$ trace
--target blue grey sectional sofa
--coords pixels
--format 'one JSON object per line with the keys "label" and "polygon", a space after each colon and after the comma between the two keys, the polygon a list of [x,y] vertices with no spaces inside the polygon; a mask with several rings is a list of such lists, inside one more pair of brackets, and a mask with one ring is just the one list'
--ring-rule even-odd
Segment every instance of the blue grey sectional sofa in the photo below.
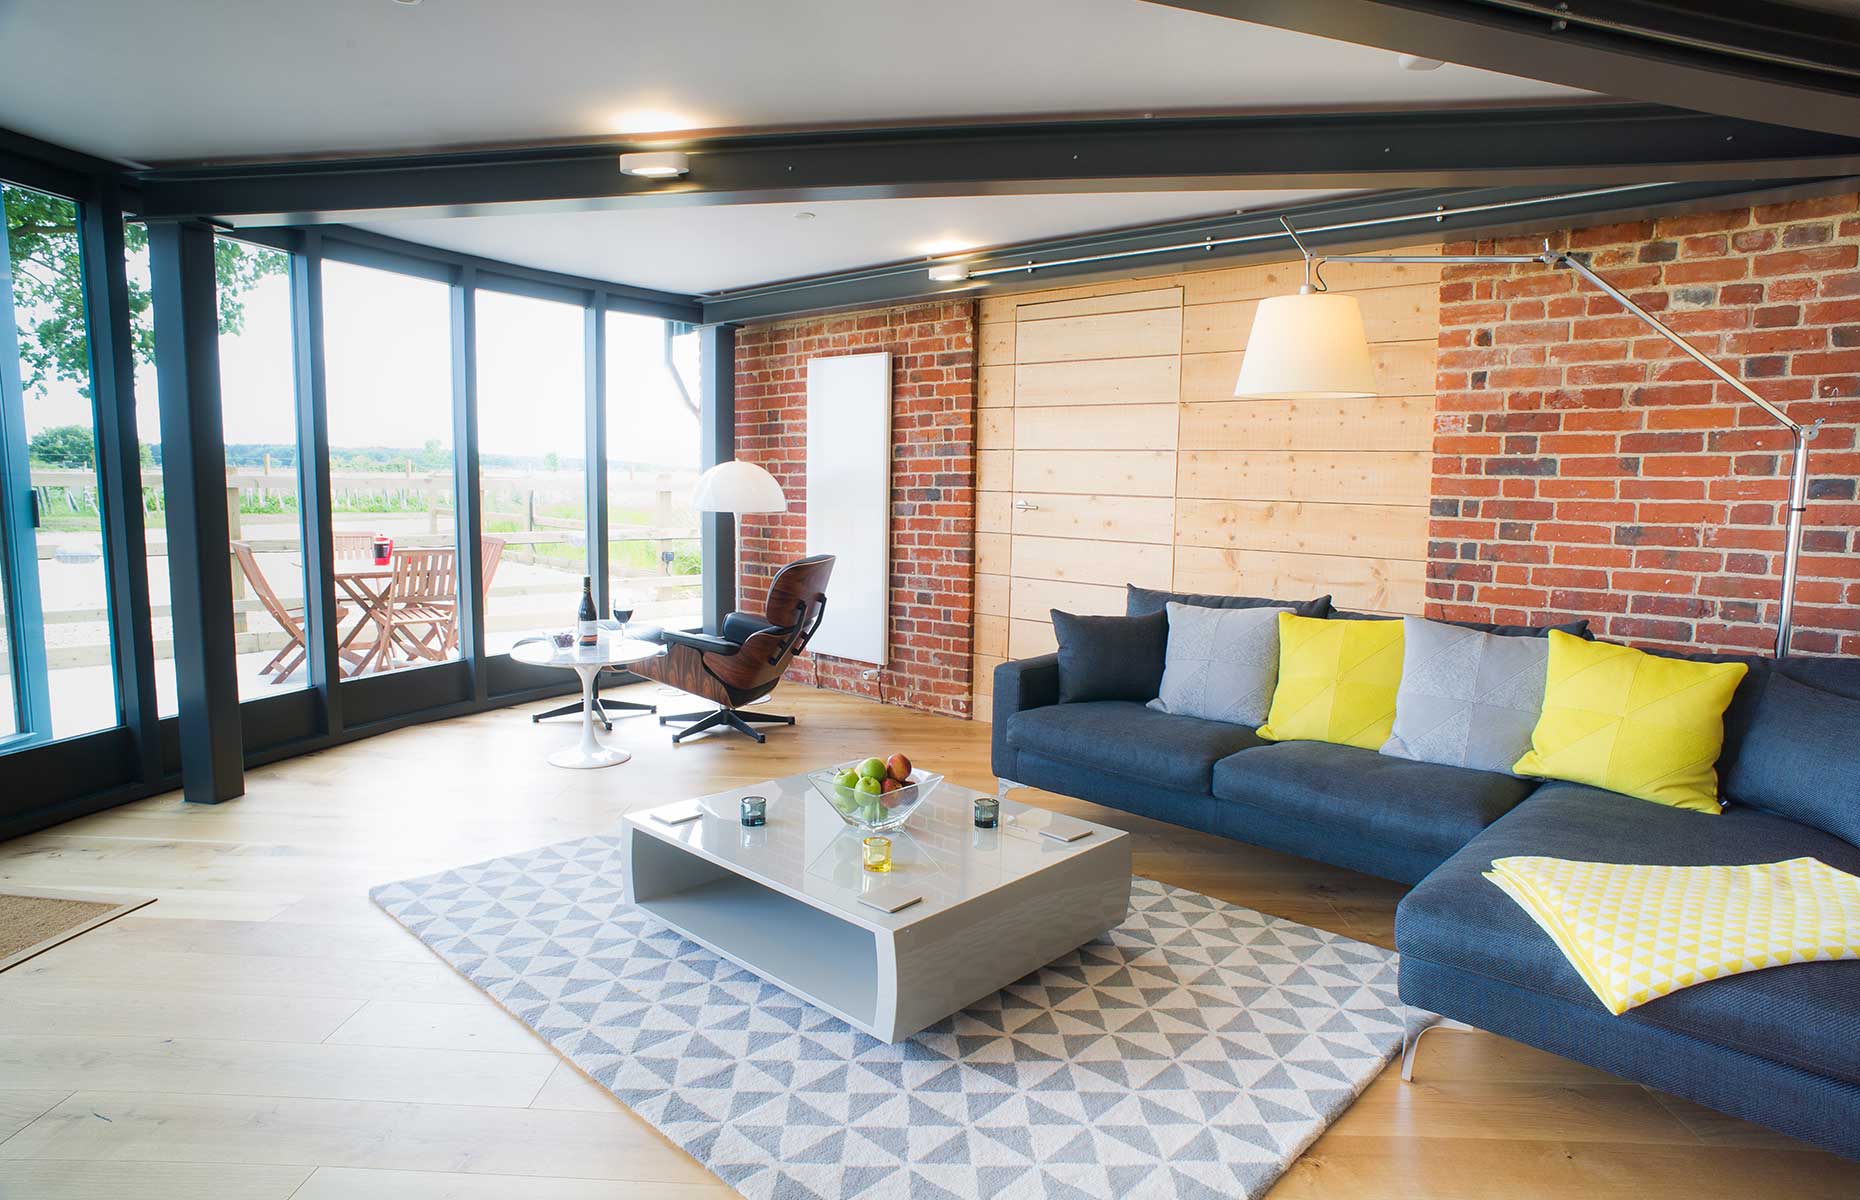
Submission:
{"label": "blue grey sectional sofa", "polygon": [[[1729,808],[1717,816],[1680,810],[1587,787],[1421,763],[1320,742],[1264,742],[1250,728],[1155,712],[1132,700],[1059,704],[1058,657],[1049,655],[1001,664],[995,675],[991,765],[998,778],[1413,885],[1397,908],[1395,930],[1405,1002],[1668,1091],[1860,1159],[1860,960],[1798,964],[1713,980],[1612,1017],[1526,913],[1481,875],[1494,858],[1519,854],[1676,865],[1764,862],[1807,856],[1860,875],[1860,659],[1740,659],[1751,667],[1726,717],[1726,747],[1718,769]],[[1842,837],[1785,815],[1802,803],[1836,806]],[[1156,601],[1132,589],[1132,613]],[[1768,796],[1768,810],[1746,800]]]}

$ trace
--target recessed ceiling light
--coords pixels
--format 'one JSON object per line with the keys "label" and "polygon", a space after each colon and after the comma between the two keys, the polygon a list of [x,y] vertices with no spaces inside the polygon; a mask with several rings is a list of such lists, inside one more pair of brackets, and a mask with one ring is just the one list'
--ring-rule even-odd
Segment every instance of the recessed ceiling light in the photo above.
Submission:
{"label": "recessed ceiling light", "polygon": [[666,109],[639,108],[623,111],[615,116],[611,123],[615,132],[627,134],[663,133],[698,128],[702,122],[694,116]]}
{"label": "recessed ceiling light", "polygon": [[689,169],[687,154],[678,151],[629,152],[619,156],[619,168],[622,173],[650,179],[664,179],[685,175]]}
{"label": "recessed ceiling light", "polygon": [[969,279],[970,273],[967,266],[959,263],[940,264],[930,267],[927,274],[931,280],[937,282],[961,282]]}
{"label": "recessed ceiling light", "polygon": [[1442,60],[1410,54],[1400,54],[1397,59],[1398,64],[1403,70],[1422,72],[1435,70],[1444,65]]}
{"label": "recessed ceiling light", "polygon": [[794,219],[802,221],[814,220],[817,214],[812,211],[803,210],[793,213]]}
{"label": "recessed ceiling light", "polygon": [[419,5],[423,0],[393,0],[397,5],[411,7]]}
{"label": "recessed ceiling light", "polygon": [[917,248],[922,255],[933,257],[961,253],[974,249],[975,243],[957,237],[943,237],[920,243]]}

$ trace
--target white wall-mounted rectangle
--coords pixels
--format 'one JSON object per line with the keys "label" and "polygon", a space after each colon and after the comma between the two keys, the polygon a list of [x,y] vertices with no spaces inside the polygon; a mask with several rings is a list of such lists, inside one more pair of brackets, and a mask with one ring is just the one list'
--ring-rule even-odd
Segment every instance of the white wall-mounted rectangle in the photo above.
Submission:
{"label": "white wall-mounted rectangle", "polygon": [[807,363],[807,554],[834,554],[837,559],[829,584],[826,614],[810,646],[810,651],[880,665],[887,661],[889,603],[889,490],[892,460],[889,352],[810,358]]}

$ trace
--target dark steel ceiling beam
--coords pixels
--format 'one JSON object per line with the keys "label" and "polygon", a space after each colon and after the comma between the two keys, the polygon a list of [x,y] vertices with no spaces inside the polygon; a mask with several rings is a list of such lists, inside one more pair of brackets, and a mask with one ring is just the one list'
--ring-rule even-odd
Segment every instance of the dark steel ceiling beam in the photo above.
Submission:
{"label": "dark steel ceiling beam", "polygon": [[1860,134],[1860,18],[1776,0],[1497,0],[1149,0],[1155,3],[1633,99],[1836,134]]}
{"label": "dark steel ceiling beam", "polygon": [[[1255,212],[1013,246],[937,260],[962,262],[968,269],[1020,268],[964,283],[937,283],[927,277],[928,259],[708,294],[702,297],[704,322],[748,322],[802,314],[899,304],[930,298],[976,298],[1116,277],[1162,273],[1219,262],[1226,265],[1297,257],[1278,220],[1288,216],[1313,249],[1378,249],[1448,238],[1501,236],[1790,199],[1854,189],[1860,181],[1842,177],[1759,187],[1731,182],[1681,183],[1571,195],[1564,189],[1523,188],[1406,190],[1347,198]],[[1332,224],[1357,227],[1325,231]]]}
{"label": "dark steel ceiling beam", "polygon": [[156,169],[133,173],[144,215],[153,218],[210,217],[235,226],[342,223],[391,218],[601,210],[639,206],[969,195],[1163,190],[1537,186],[1591,187],[1625,182],[1778,179],[1860,173],[1860,139],[1644,105],[1577,104],[1556,107],[1315,114],[985,125],[699,139],[684,145],[691,172],[681,180],[655,182],[619,174],[616,144],[360,159]]}

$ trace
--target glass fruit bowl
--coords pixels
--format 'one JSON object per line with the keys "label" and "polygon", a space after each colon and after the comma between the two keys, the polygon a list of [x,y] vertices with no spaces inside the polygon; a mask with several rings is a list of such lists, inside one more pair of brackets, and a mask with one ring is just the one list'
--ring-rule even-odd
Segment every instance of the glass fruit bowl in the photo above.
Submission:
{"label": "glass fruit bowl", "polygon": [[874,794],[841,785],[837,780],[844,772],[856,772],[863,760],[854,761],[807,773],[808,781],[849,827],[871,832],[883,832],[900,828],[910,816],[944,781],[942,775],[914,769],[909,773],[909,781],[889,792]]}

